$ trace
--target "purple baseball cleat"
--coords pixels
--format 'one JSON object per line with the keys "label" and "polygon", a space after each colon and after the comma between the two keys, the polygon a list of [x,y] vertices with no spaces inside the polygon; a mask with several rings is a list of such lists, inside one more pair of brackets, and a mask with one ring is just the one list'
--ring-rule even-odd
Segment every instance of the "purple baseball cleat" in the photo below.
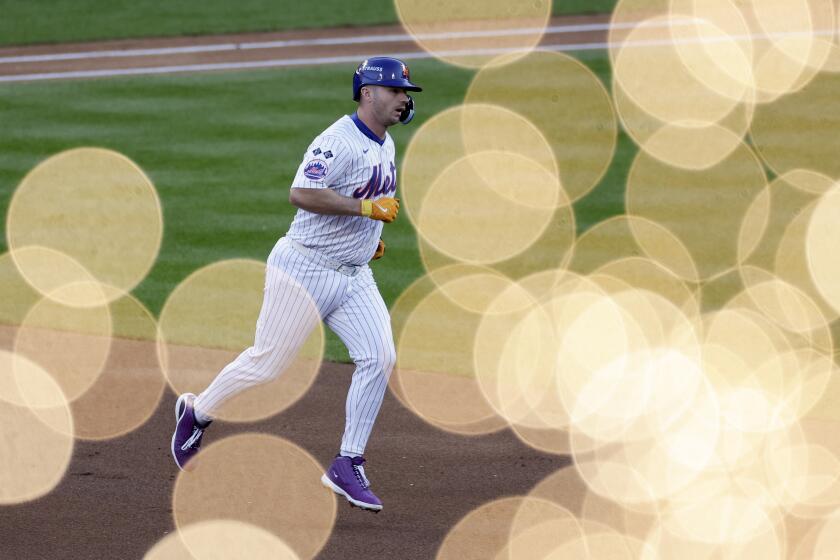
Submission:
{"label": "purple baseball cleat", "polygon": [[199,450],[204,431],[209,423],[201,427],[195,417],[193,405],[196,396],[191,393],[185,393],[178,398],[175,408],[176,420],[176,425],[171,444],[171,452],[178,468],[182,470],[191,470],[187,464]]}
{"label": "purple baseball cleat", "polygon": [[370,484],[365,475],[363,466],[365,462],[364,457],[349,457],[337,455],[330,467],[321,477],[322,484],[336,493],[345,497],[351,505],[378,513],[382,508],[382,502],[370,489]]}

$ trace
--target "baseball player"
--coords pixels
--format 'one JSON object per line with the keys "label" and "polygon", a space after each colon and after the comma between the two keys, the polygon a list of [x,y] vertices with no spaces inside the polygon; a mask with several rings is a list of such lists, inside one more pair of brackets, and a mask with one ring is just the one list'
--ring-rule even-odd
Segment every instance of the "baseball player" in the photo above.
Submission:
{"label": "baseball player", "polygon": [[226,366],[200,395],[182,394],[176,402],[176,426],[170,447],[177,466],[183,469],[198,451],[204,431],[222,403],[250,387],[272,380],[288,366],[316,324],[302,310],[312,303],[302,302],[297,310],[281,292],[290,289],[286,277],[294,279],[309,293],[326,325],[341,338],[356,366],[346,401],[346,420],[340,451],[320,481],[358,507],[379,512],[383,504],[371,490],[365,474],[363,454],[386,389],[396,357],[388,310],[377,288],[368,261],[382,257],[385,247],[380,237],[384,224],[395,221],[399,208],[394,142],[386,129],[399,122],[406,124],[414,117],[414,101],[406,92],[422,90],[411,82],[407,65],[391,57],[374,57],[361,62],[353,76],[353,99],[359,103],[355,114],[339,118],[309,145],[291,186],[289,201],[299,209],[286,235],[277,242],[267,260],[264,300],[257,323],[254,344]]}

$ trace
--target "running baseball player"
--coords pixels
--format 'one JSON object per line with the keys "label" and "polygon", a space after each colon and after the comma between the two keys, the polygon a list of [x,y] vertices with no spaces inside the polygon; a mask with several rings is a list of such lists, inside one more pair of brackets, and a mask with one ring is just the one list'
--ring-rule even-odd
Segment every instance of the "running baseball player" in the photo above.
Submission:
{"label": "running baseball player", "polygon": [[[353,76],[353,99],[359,103],[355,114],[342,117],[320,134],[308,147],[291,186],[289,200],[298,210],[286,235],[279,240],[268,257],[264,299],[257,324],[254,344],[226,366],[200,395],[182,394],[176,402],[176,426],[170,446],[177,466],[183,470],[199,449],[204,431],[212,421],[214,410],[238,393],[277,377],[289,364],[316,324],[291,308],[281,292],[290,288],[284,278],[291,277],[308,291],[326,325],[341,338],[356,366],[346,401],[346,422],[339,453],[320,481],[357,507],[378,512],[383,504],[371,490],[364,468],[364,451],[378,413],[396,357],[388,310],[377,288],[368,262],[383,255],[385,246],[380,238],[384,224],[396,220],[400,204],[396,197],[397,171],[394,142],[386,129],[399,122],[406,124],[414,117],[414,102],[407,92],[422,89],[410,81],[409,70],[402,61],[388,57],[374,57],[361,62]],[[300,302],[301,310],[312,303]]]}

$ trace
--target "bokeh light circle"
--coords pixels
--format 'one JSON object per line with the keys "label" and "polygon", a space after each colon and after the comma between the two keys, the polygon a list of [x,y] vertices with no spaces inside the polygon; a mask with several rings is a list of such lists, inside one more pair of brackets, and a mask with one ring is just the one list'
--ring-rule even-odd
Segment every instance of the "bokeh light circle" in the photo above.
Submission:
{"label": "bokeh light circle", "polygon": [[632,165],[627,179],[626,202],[628,213],[647,218],[662,225],[675,234],[689,251],[697,268],[700,279],[708,279],[726,272],[738,265],[738,231],[751,203],[767,184],[767,179],[759,160],[747,146],[743,144],[719,164],[704,170],[687,170],[670,167],[642,152],[638,154]]}
{"label": "bokeh light circle", "polygon": [[397,349],[397,364],[390,383],[393,391],[408,408],[425,421],[447,431],[465,434],[487,433],[500,429],[505,423],[484,399],[477,383],[473,360],[473,342],[482,314],[460,306],[445,294],[461,292],[469,281],[473,289],[480,290],[483,285],[494,285],[497,278],[490,276],[461,278],[457,277],[445,283],[439,288],[428,280],[421,279],[408,288],[393,306],[392,313]]}
{"label": "bokeh light circle", "polygon": [[313,558],[325,544],[335,523],[337,504],[333,493],[321,485],[320,478],[324,470],[311,455],[296,445],[281,438],[264,434],[246,433],[222,439],[206,446],[195,460],[195,468],[189,472],[180,472],[173,491],[173,514],[176,526],[185,531],[191,524],[222,519],[249,523],[268,531],[283,540],[300,558]]}
{"label": "bokeh light circle", "polygon": [[[416,221],[418,234],[440,251],[448,256],[464,262],[476,264],[489,264],[509,259],[527,250],[545,231],[553,215],[559,189],[555,187],[557,178],[528,158],[512,153],[487,151],[469,155],[453,163],[440,174],[427,192]],[[480,175],[475,169],[484,169]],[[526,205],[523,200],[532,201]]]}
{"label": "bokeh light circle", "polygon": [[404,28],[423,49],[439,59],[448,63],[471,68],[477,68],[487,63],[499,52],[511,51],[526,52],[536,46],[542,37],[551,14],[552,3],[547,0],[537,0],[532,2],[514,3],[504,0],[488,0],[479,4],[464,0],[430,3],[417,0],[393,0],[397,15]]}
{"label": "bokeh light circle", "polygon": [[271,337],[292,349],[300,348],[299,352],[285,352],[275,379],[260,386],[259,390],[242,392],[223,404],[219,410],[212,412],[212,416],[233,421],[251,421],[268,417],[290,406],[300,398],[313,383],[323,357],[324,335],[317,307],[309,294],[298,282],[278,268],[268,267],[270,287],[266,287],[266,264],[252,260],[234,259],[214,263],[197,270],[181,282],[170,294],[160,314],[159,325],[158,351],[169,383],[177,395],[186,392],[200,393],[212,382],[220,371],[236,358],[237,354],[254,344],[255,329],[270,328],[259,320],[265,289],[273,294],[272,307],[298,313],[300,321],[294,323],[279,321]]}
{"label": "bokeh light circle", "polygon": [[111,349],[113,329],[113,321],[110,308],[106,305],[95,307],[71,307],[58,302],[67,300],[61,292],[74,290],[74,285],[66,285],[54,291],[55,297],[44,297],[30,309],[16,333],[14,347],[16,353],[29,357],[49,371],[61,387],[63,393],[71,402],[80,397],[92,386],[103,372]]}
{"label": "bokeh light circle", "polygon": [[263,560],[296,560],[300,558],[284,541],[275,535],[257,526],[239,521],[218,519],[195,523],[169,534],[152,547],[144,556],[144,560],[181,560],[188,558],[195,560],[234,559]]}
{"label": "bokeh light circle", "polygon": [[539,50],[520,58],[516,55],[504,55],[475,74],[465,96],[465,102],[469,104],[491,104],[504,107],[525,117],[541,131],[553,152],[559,169],[561,181],[569,200],[573,202],[590,192],[603,177],[613,157],[617,141],[618,124],[609,93],[594,72],[579,60],[566,54]]}
{"label": "bokeh light circle", "polygon": [[133,289],[148,273],[156,259],[161,245],[163,226],[161,204],[154,186],[142,170],[127,157],[114,151],[101,148],[76,148],[59,153],[42,162],[29,172],[14,192],[7,214],[6,231],[8,245],[14,256],[16,250],[32,246],[44,247],[55,251],[37,266],[20,259],[15,259],[24,276],[45,296],[56,288],[55,270],[64,266],[62,255],[66,255],[76,261],[97,281],[109,287],[102,299],[82,303],[101,305]]}
{"label": "bokeh light circle", "polygon": [[43,369],[23,357],[0,349],[0,458],[0,504],[8,505],[26,502],[40,497],[52,491],[62,479],[70,463],[74,446],[72,413],[58,383]]}
{"label": "bokeh light circle", "polygon": [[142,425],[155,413],[166,385],[166,379],[154,347],[157,334],[157,322],[147,308],[133,296],[127,295],[109,304],[113,325],[113,335],[104,369],[93,385],[71,403],[75,424],[76,438],[88,440],[100,440],[116,437],[130,432]]}
{"label": "bokeh light circle", "polygon": [[838,217],[840,213],[840,186],[836,186],[820,197],[809,223],[805,240],[809,268],[813,281],[822,297],[840,314],[840,289],[838,279],[840,271],[840,263],[837,258],[836,241],[840,235],[840,221]]}

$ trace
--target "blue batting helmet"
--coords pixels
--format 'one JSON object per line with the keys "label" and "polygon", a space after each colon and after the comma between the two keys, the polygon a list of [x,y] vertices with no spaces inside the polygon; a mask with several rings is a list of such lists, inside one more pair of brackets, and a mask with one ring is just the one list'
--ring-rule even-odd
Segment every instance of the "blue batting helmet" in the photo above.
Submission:
{"label": "blue batting helmet", "polygon": [[408,67],[401,61],[395,58],[387,57],[375,57],[364,60],[356,69],[353,80],[353,101],[359,101],[361,88],[366,85],[374,85],[395,87],[404,89],[408,91],[422,91],[422,88],[411,82]]}

